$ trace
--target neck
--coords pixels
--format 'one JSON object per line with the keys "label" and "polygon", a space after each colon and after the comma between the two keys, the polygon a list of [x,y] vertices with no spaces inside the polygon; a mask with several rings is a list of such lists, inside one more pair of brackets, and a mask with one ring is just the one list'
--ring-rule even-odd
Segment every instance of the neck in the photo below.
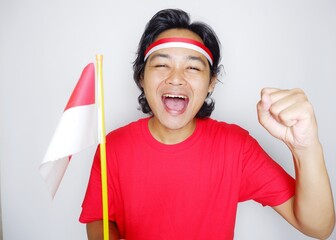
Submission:
{"label": "neck", "polygon": [[172,129],[168,128],[160,123],[155,117],[154,117],[149,120],[149,122],[148,127],[153,137],[158,141],[164,144],[176,144],[181,142],[185,140],[192,135],[196,127],[196,119],[194,119],[186,125],[184,127],[177,129]]}

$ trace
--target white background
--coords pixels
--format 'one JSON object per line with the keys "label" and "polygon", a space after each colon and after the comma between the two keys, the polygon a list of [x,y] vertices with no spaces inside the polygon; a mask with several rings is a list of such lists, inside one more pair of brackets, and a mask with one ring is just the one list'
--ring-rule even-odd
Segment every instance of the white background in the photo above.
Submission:
{"label": "white background", "polygon": [[[4,240],[31,239],[35,240],[86,239],[85,226],[78,222],[95,147],[90,148],[74,156],[68,168],[55,199],[52,201],[44,183],[39,175],[38,168],[73,88],[86,64],[94,61],[97,53],[104,54],[104,72],[107,131],[111,130],[143,116],[137,109],[137,97],[139,93],[132,79],[132,64],[140,37],[148,20],[160,9],[170,7],[183,9],[189,12],[193,19],[205,21],[215,29],[222,43],[223,59],[226,73],[215,89],[216,108],[213,117],[224,121],[236,123],[247,129],[276,160],[293,175],[292,159],[284,144],[270,137],[257,121],[256,106],[261,88],[268,86],[283,88],[299,87],[304,89],[313,105],[319,122],[320,138],[324,146],[326,161],[334,190],[336,186],[335,120],[336,116],[335,98],[336,76],[336,2],[332,0],[287,0],[271,1],[267,0],[241,1],[225,0],[217,1],[211,0],[195,2],[190,0],[148,1],[60,0],[56,1],[34,0],[0,0],[0,7],[0,136],[2,220]],[[310,239],[295,230],[271,209],[252,202],[246,202],[239,205],[235,239],[281,240],[286,239]],[[330,239],[336,239],[335,233]]]}

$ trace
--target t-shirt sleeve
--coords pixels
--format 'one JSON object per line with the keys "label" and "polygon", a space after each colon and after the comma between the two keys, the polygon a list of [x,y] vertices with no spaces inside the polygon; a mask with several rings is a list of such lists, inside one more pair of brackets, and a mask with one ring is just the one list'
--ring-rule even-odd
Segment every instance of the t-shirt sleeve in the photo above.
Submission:
{"label": "t-shirt sleeve", "polygon": [[[88,223],[94,221],[103,219],[102,198],[101,175],[100,152],[100,148],[98,147],[94,157],[93,163],[87,189],[82,205],[82,211],[78,220],[82,223]],[[114,221],[115,213],[109,197],[109,220]]]}
{"label": "t-shirt sleeve", "polygon": [[242,165],[242,177],[239,200],[244,201],[252,199],[260,203],[264,206],[276,206],[285,202],[295,194],[295,180],[277,163],[264,151],[254,138],[248,135],[244,144],[242,158],[243,156]]}

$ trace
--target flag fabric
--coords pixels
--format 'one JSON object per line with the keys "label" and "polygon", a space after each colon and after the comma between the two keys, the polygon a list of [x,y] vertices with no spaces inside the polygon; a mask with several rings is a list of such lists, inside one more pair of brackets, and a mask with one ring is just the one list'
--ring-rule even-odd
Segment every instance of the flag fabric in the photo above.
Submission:
{"label": "flag fabric", "polygon": [[72,155],[79,152],[88,147],[98,143],[98,133],[97,110],[95,99],[95,73],[94,64],[90,62],[84,69],[74,89],[62,115],[59,123],[53,136],[43,160],[39,168],[40,173],[44,179],[53,199],[63,177]]}

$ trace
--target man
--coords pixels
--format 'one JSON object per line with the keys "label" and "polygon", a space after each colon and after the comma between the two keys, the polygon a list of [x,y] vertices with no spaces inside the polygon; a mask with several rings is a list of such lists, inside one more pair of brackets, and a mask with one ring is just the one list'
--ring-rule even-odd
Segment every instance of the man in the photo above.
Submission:
{"label": "man", "polygon": [[[296,172],[296,181],[290,176],[266,154],[255,140],[243,129],[235,125],[217,121],[209,118],[215,104],[209,97],[214,89],[219,71],[220,45],[216,35],[210,27],[202,23],[190,23],[189,15],[180,10],[168,9],[158,12],[148,23],[140,42],[136,59],[134,63],[134,78],[142,93],[138,99],[144,113],[149,113],[151,117],[139,120],[112,132],[107,137],[108,178],[110,233],[112,239],[233,239],[237,206],[239,202],[252,199],[266,206],[270,206],[296,228],[307,235],[321,239],[326,238],[331,234],[334,224],[334,208],[330,184],[323,157],[322,147],[318,138],[317,125],[312,106],[302,90],[263,89],[257,108],[259,121],[273,136],[285,142],[292,153]],[[80,221],[87,224],[88,239],[102,239],[102,220],[99,151],[97,151],[94,161]]]}

